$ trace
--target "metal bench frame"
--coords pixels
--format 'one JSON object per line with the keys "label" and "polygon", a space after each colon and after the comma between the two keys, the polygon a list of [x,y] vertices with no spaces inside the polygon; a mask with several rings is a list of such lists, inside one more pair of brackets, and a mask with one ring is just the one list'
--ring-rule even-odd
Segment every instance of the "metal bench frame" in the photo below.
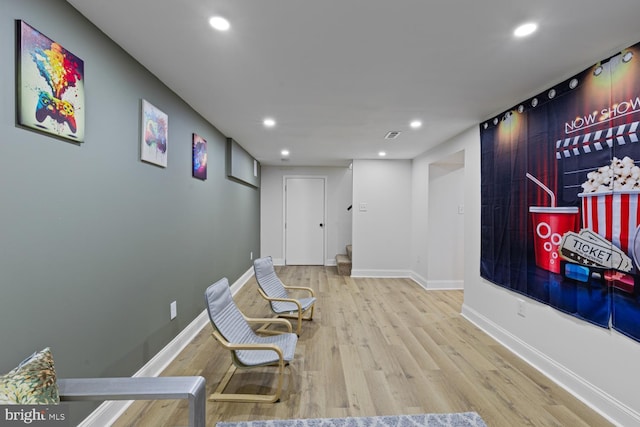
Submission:
{"label": "metal bench frame", "polygon": [[206,400],[205,379],[200,376],[179,376],[177,377],[143,377],[85,378],[57,379],[60,401],[135,400],[182,399],[189,399],[189,427],[206,427]]}

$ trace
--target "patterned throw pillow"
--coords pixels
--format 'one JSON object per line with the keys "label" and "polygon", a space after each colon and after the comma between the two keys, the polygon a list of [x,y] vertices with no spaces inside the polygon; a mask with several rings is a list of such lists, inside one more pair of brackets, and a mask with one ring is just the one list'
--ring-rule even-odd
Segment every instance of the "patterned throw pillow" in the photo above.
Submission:
{"label": "patterned throw pillow", "polygon": [[0,376],[0,404],[57,404],[60,402],[53,358],[49,347],[35,353],[20,363],[20,365],[5,375]]}

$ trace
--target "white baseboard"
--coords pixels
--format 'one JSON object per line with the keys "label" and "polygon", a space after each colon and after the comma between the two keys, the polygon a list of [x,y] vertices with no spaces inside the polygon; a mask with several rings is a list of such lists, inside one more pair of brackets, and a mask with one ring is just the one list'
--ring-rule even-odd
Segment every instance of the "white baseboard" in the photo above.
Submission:
{"label": "white baseboard", "polygon": [[426,290],[455,290],[464,289],[464,280],[428,280],[413,271],[395,270],[352,270],[351,277],[356,278],[409,278]]}
{"label": "white baseboard", "polygon": [[[272,261],[274,266],[285,266],[286,264],[284,259],[277,258],[273,258]],[[335,266],[337,265],[335,259],[326,259],[325,262],[324,266]]]}
{"label": "white baseboard", "polygon": [[[200,332],[209,322],[209,318],[206,309],[205,309],[169,343],[161,350],[138,371],[132,377],[158,377],[166,368],[179,354]],[[134,401],[107,401],[102,404],[78,425],[78,427],[111,426],[126,410]],[[253,268],[251,268],[240,277],[230,288],[234,296],[254,274]]]}
{"label": "white baseboard", "polygon": [[356,278],[412,278],[411,272],[407,270],[353,270],[352,268],[351,277]]}
{"label": "white baseboard", "polygon": [[640,425],[640,413],[624,404],[576,374],[566,367],[529,345],[476,311],[463,304],[461,315],[474,324],[501,344],[580,400],[599,413],[615,425],[622,426]]}
{"label": "white baseboard", "polygon": [[427,290],[459,290],[464,289],[464,280],[428,280],[423,277],[415,272],[411,272],[411,278],[418,284],[422,287]]}
{"label": "white baseboard", "polygon": [[464,280],[428,280],[427,283],[427,289],[432,290],[459,290],[464,289]]}

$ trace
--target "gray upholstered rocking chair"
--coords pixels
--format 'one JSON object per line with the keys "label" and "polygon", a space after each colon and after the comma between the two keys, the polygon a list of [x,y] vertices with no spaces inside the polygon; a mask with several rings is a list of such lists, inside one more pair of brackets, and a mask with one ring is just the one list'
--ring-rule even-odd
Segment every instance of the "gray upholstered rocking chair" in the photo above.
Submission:
{"label": "gray upholstered rocking chair", "polygon": [[[262,297],[269,301],[271,309],[277,316],[286,317],[297,318],[297,325],[296,332],[299,337],[301,330],[302,320],[312,320],[316,298],[313,289],[308,287],[289,286],[285,286],[281,281],[276,274],[271,256],[257,259],[254,262],[254,269],[256,280],[259,286],[259,292]],[[289,295],[289,290],[304,291],[310,295],[309,297],[296,299]],[[308,313],[306,317],[303,314]]]}
{"label": "gray upholstered rocking chair", "polygon": [[[232,364],[215,391],[208,398],[215,401],[266,402],[271,403],[279,400],[282,388],[285,367],[293,359],[297,342],[297,335],[291,332],[292,328],[290,322],[285,319],[263,319],[247,318],[238,308],[232,298],[227,278],[224,278],[206,288],[205,295],[207,310],[214,330],[212,334],[221,345],[232,352]],[[275,393],[269,394],[223,393],[237,368],[265,367],[263,366],[278,366],[278,377]],[[256,334],[250,326],[249,322],[266,323],[280,323],[287,327],[288,332],[269,336],[261,336]]]}

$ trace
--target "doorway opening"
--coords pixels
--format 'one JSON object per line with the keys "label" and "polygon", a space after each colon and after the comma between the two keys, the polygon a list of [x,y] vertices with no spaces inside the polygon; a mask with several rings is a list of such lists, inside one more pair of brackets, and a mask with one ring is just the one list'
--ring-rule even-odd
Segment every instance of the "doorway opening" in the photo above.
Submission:
{"label": "doorway opening", "polygon": [[427,231],[429,238],[428,248],[427,281],[428,288],[441,289],[464,289],[464,259],[464,151],[460,151],[429,165],[428,212],[428,222]]}

